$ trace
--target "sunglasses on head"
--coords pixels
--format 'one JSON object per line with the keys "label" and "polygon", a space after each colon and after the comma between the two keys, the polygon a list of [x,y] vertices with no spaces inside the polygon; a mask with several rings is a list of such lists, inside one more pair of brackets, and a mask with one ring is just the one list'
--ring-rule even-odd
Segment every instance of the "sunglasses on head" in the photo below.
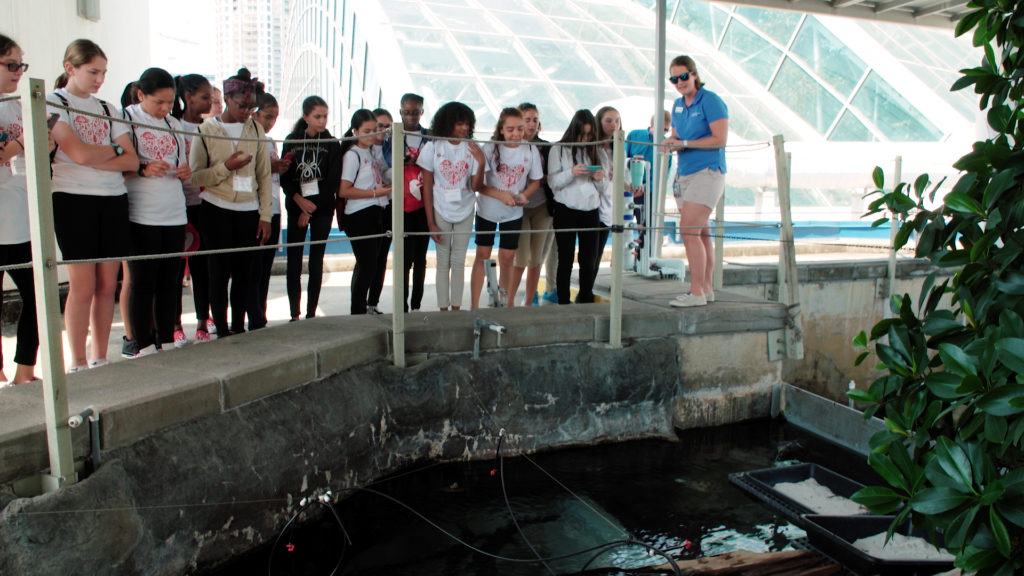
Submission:
{"label": "sunglasses on head", "polygon": [[669,82],[674,85],[680,81],[685,81],[689,80],[690,76],[690,72],[685,72],[678,75],[669,77]]}
{"label": "sunglasses on head", "polygon": [[29,68],[29,63],[21,63],[12,61],[3,64],[7,68],[9,72],[13,73],[17,73],[19,70],[23,72],[27,71]]}

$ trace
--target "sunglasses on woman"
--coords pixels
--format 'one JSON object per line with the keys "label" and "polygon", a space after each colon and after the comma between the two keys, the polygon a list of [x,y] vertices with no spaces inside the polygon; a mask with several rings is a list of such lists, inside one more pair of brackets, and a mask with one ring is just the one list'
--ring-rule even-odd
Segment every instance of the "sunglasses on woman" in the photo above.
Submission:
{"label": "sunglasses on woman", "polygon": [[22,63],[11,61],[2,64],[7,68],[10,73],[16,73],[20,70],[22,72],[26,72],[29,68],[29,63]]}
{"label": "sunglasses on woman", "polygon": [[674,85],[680,81],[685,81],[689,80],[690,76],[690,72],[685,72],[678,75],[669,77],[669,82]]}

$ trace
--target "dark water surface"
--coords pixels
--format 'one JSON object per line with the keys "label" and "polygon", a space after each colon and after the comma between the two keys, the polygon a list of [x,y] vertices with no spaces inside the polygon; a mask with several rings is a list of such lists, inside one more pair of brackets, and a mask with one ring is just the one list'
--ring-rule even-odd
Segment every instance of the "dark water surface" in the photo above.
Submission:
{"label": "dark water surface", "polygon": [[[542,557],[560,556],[631,536],[649,545],[690,558],[736,550],[781,551],[805,533],[773,514],[728,483],[727,474],[794,460],[818,462],[860,481],[872,481],[863,459],[781,423],[763,421],[681,433],[679,442],[640,441],[552,452],[532,456],[532,460],[574,492],[577,498],[524,458],[505,458],[504,476],[510,504],[523,532],[517,531],[503,497],[496,461],[435,466],[374,484],[373,488],[403,502],[470,545],[500,557],[535,559],[530,543]],[[337,520],[330,514],[285,534],[275,551],[268,546],[236,560],[215,574],[330,575],[344,548],[344,558],[337,575],[456,575],[463,576],[575,574],[595,553],[549,562],[550,571],[543,566],[490,558],[459,543],[400,506],[375,494],[359,493],[341,503],[336,509],[353,542],[346,547]],[[591,566],[637,567],[661,562],[637,546],[618,548],[602,554]]]}

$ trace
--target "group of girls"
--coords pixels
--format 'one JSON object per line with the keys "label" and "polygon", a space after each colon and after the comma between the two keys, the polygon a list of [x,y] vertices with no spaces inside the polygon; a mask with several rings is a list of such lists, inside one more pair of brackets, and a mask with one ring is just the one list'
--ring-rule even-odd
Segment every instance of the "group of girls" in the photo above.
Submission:
{"label": "group of girls", "polygon": [[[352,314],[376,313],[385,278],[391,219],[391,115],[385,110],[356,110],[341,142],[327,131],[329,106],[321,97],[309,96],[280,156],[268,135],[279,115],[278,103],[245,68],[224,82],[222,93],[200,75],[174,77],[160,68],[149,68],[125,90],[121,111],[95,96],[104,82],[108,60],[100,47],[86,39],[69,44],[56,90],[49,97],[55,235],[65,260],[106,260],[70,264],[65,321],[71,347],[71,372],[105,364],[121,257],[140,256],[124,267],[125,356],[134,357],[189,343],[181,324],[183,279],[190,276],[197,320],[196,341],[211,339],[265,326],[269,278],[275,249],[250,249],[279,239],[281,226],[280,190],[284,190],[289,244],[310,240],[305,318],[315,317],[321,288],[325,245],[335,218],[351,239],[356,261],[351,297]],[[406,310],[421,308],[429,237],[437,244],[437,304],[442,311],[462,308],[468,242],[476,229],[476,252],[471,275],[471,308],[478,308],[488,261],[498,235],[499,303],[511,307],[525,272],[525,303],[532,301],[554,237],[557,302],[568,305],[573,259],[579,261],[578,303],[594,302],[593,286],[612,222],[611,182],[615,169],[611,139],[622,123],[615,108],[576,111],[560,141],[551,145],[539,139],[540,112],[531,104],[502,110],[490,142],[482,147],[474,143],[475,115],[467,105],[450,101],[436,111],[428,131],[422,127],[423,97],[407,93],[401,100],[401,120],[405,129],[403,210],[405,223]],[[707,216],[722,192],[727,112],[719,97],[702,89],[693,61],[681,56],[669,68],[679,93],[669,146],[683,154],[675,194],[692,228],[705,228],[686,244],[695,282],[675,306],[701,305],[711,300]],[[31,261],[20,102],[0,101],[0,267]],[[23,269],[9,271],[22,299],[13,383],[32,381],[38,338],[31,272]],[[27,66],[16,42],[0,34],[0,93],[13,93]],[[291,320],[301,319],[302,246],[287,250],[287,283]],[[206,257],[159,258],[184,249],[231,249]],[[696,126],[685,112],[698,105],[708,120]],[[0,384],[9,381],[0,369]]]}

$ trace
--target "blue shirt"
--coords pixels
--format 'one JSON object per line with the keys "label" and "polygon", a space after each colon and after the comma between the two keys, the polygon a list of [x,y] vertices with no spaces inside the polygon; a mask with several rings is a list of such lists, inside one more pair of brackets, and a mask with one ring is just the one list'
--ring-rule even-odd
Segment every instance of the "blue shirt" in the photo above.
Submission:
{"label": "blue shirt", "polygon": [[[626,138],[627,141],[625,151],[627,160],[636,156],[641,156],[649,163],[653,163],[653,139],[649,129],[638,129],[630,132]],[[652,143],[650,145],[638,144],[634,142]]]}
{"label": "blue shirt", "polygon": [[[700,88],[691,106],[686,106],[684,98],[677,98],[673,106],[672,125],[679,140],[695,140],[711,136],[710,124],[718,120],[728,117],[727,106],[719,96],[708,90]],[[678,151],[678,175],[687,175],[695,173],[707,168],[726,173],[725,149],[688,149]]]}

